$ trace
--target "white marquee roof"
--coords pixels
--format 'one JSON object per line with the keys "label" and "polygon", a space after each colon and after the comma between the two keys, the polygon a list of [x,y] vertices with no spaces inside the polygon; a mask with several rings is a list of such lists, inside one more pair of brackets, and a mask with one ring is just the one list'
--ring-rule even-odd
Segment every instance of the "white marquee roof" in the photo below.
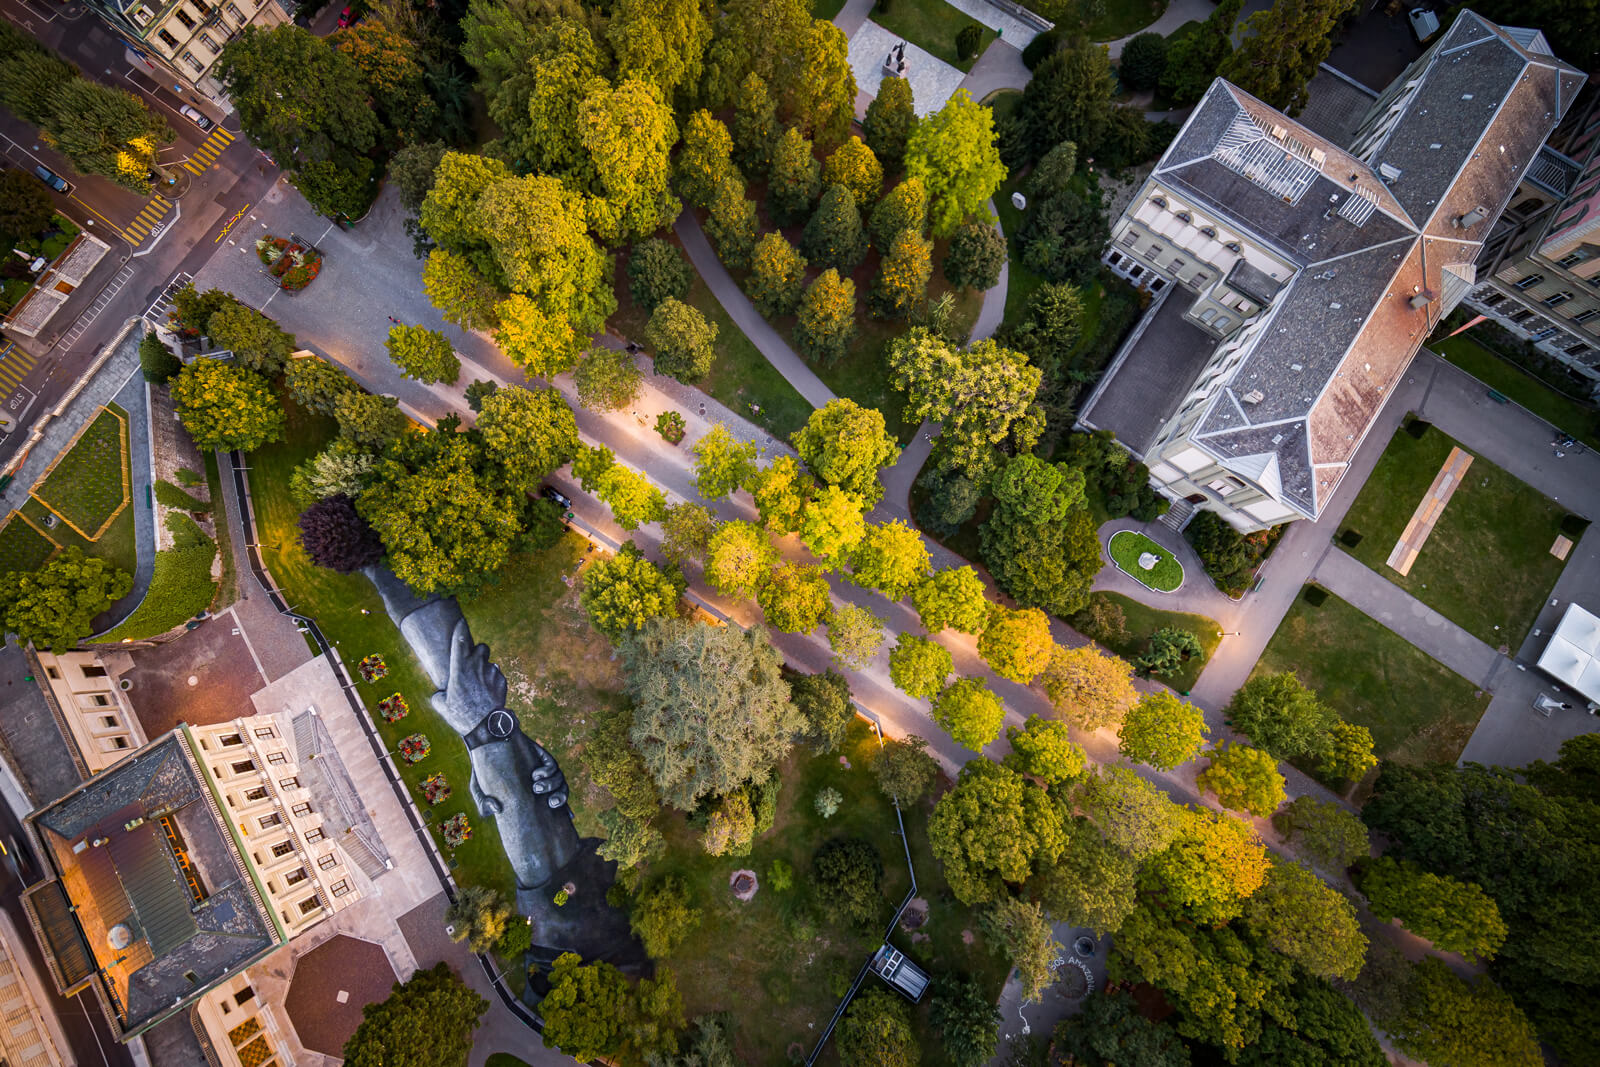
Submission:
{"label": "white marquee roof", "polygon": [[1592,701],[1600,702],[1600,619],[1576,603],[1570,603],[1536,664],[1539,668]]}

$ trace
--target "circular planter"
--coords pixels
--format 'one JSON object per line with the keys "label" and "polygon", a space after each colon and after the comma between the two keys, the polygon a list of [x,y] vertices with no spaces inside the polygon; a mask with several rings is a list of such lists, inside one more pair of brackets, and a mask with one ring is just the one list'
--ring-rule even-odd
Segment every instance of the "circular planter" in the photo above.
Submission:
{"label": "circular planter", "polygon": [[[1160,593],[1171,593],[1182,587],[1184,579],[1183,567],[1172,552],[1142,533],[1130,530],[1123,530],[1112,534],[1107,543],[1107,554],[1116,567],[1150,590]],[[1146,567],[1141,563],[1148,563],[1153,555],[1154,566]]]}

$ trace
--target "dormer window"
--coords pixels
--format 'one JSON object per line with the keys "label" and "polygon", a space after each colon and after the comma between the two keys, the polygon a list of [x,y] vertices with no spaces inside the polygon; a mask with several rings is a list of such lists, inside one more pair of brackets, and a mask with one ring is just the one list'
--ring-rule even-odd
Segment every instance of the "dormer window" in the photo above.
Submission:
{"label": "dormer window", "polygon": [[1217,232],[1215,228],[1208,226],[1202,228],[1201,232],[1205,237],[1213,239],[1217,238]]}
{"label": "dormer window", "polygon": [[1160,208],[1165,209],[1168,205],[1166,198],[1161,196],[1156,196],[1151,199],[1151,203]]}
{"label": "dormer window", "polygon": [[1184,223],[1192,223],[1192,215],[1186,211],[1177,212],[1177,218]]}
{"label": "dormer window", "polygon": [[1237,254],[1242,251],[1241,246],[1238,241],[1230,241],[1225,244],[1225,248]]}

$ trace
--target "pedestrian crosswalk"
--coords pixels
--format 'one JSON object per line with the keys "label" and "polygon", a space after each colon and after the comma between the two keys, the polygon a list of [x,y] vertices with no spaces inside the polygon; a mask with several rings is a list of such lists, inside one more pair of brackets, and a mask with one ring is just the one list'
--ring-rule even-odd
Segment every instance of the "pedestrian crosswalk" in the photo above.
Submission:
{"label": "pedestrian crosswalk", "polygon": [[37,357],[8,341],[0,351],[0,396],[6,395],[17,388],[25,380],[36,364]]}
{"label": "pedestrian crosswalk", "polygon": [[159,225],[161,221],[172,209],[172,203],[157,194],[149,201],[132,222],[123,227],[123,234],[136,246]]}
{"label": "pedestrian crosswalk", "polygon": [[212,132],[183,165],[187,170],[196,175],[201,175],[222,152],[226,150],[235,138],[234,134],[220,126],[215,126]]}

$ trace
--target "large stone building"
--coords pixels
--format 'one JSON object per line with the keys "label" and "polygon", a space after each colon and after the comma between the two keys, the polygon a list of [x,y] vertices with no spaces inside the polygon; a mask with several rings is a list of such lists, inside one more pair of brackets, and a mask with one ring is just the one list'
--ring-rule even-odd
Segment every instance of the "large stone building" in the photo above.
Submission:
{"label": "large stone building", "polygon": [[1244,531],[1322,514],[1388,395],[1424,340],[1476,283],[1475,261],[1495,222],[1586,80],[1582,73],[1554,57],[1539,31],[1502,28],[1464,10],[1445,34],[1377,99],[1348,146],[1335,144],[1223,80],[1216,80],[1113,228],[1105,260],[1113,270],[1156,295],[1154,304],[1083,408],[1081,424],[1108,430],[1150,466],[1153,483],[1175,503],[1172,521],[1179,523],[1196,507],[1209,508]]}
{"label": "large stone building", "polygon": [[196,1004],[221,1030],[210,1035],[213,1048],[252,1049],[233,1058],[256,1067],[272,1062],[276,1027],[250,999],[240,973],[312,926],[358,900],[387,865],[387,855],[314,708],[292,714],[258,715],[212,726],[181,726],[102,771],[69,794],[29,815],[26,823],[46,867],[46,880],[26,890],[25,905],[58,989],[66,995],[94,986],[114,1031],[125,1040]]}
{"label": "large stone building", "polygon": [[1600,94],[1591,87],[1575,108],[1571,109],[1527,172],[1511,202],[1487,240],[1478,264],[1483,283],[1469,294],[1465,304],[1537,346],[1600,392]]}
{"label": "large stone building", "polygon": [[225,90],[212,71],[225,45],[247,25],[266,29],[291,21],[291,15],[279,0],[226,0],[215,4],[200,0],[90,0],[90,7],[123,38],[138,59],[158,73],[167,73],[219,105],[228,106]]}

